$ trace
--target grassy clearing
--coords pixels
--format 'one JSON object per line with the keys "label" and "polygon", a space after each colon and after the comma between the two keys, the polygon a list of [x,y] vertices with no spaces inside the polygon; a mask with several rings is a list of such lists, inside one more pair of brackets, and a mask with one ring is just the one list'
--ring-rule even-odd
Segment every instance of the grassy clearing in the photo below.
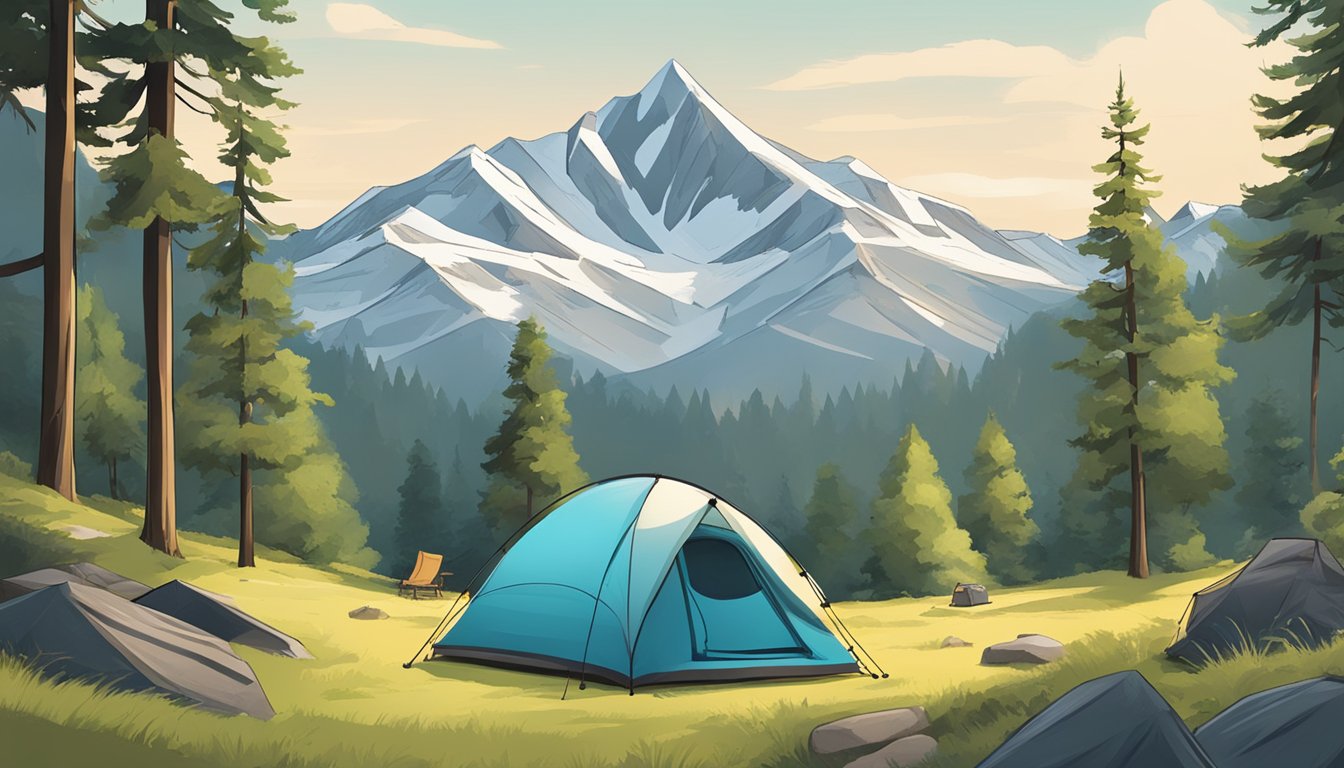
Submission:
{"label": "grassy clearing", "polygon": [[[921,704],[928,708],[943,747],[938,765],[971,765],[1032,714],[1076,683],[1119,669],[1139,668],[1193,725],[1254,689],[1344,669],[1344,650],[1231,659],[1197,674],[1159,656],[1192,592],[1225,573],[1229,566],[1137,582],[1117,573],[1101,573],[993,593],[993,604],[971,610],[948,608],[945,597],[841,604],[836,609],[892,676],[878,681],[858,677],[727,686],[664,687],[629,697],[624,691],[595,685],[580,693],[562,679],[439,661],[401,669],[452,601],[399,599],[390,581],[356,569],[315,569],[281,553],[261,549],[257,569],[235,569],[233,541],[188,533],[181,537],[185,561],[158,555],[138,542],[139,523],[132,507],[96,498],[91,506],[71,504],[29,483],[0,477],[0,570],[14,572],[54,562],[85,558],[153,586],[175,577],[234,597],[242,608],[302,639],[318,659],[302,662],[238,648],[260,677],[279,715],[268,723],[198,712],[152,696],[120,694],[37,678],[13,662],[0,662],[0,739],[11,733],[41,745],[25,756],[24,765],[71,765],[95,755],[118,754],[142,767],[165,765],[240,766],[609,766],[622,768],[821,765],[806,753],[809,729],[832,718],[883,708]],[[977,664],[982,646],[1025,632],[1046,633],[1070,645],[1067,661],[1037,669],[981,667]],[[345,613],[367,603],[390,613],[387,621],[352,621]],[[72,524],[109,533],[105,538],[74,540],[60,531]],[[939,649],[946,635],[957,635],[976,647]]]}

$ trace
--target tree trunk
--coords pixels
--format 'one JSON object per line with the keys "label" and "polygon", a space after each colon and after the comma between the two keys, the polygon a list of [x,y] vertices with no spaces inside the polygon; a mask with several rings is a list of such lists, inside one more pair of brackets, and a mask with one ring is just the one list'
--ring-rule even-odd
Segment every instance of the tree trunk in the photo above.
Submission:
{"label": "tree trunk", "polygon": [[[1135,432],[1135,428],[1132,424],[1129,429],[1131,492],[1131,536],[1128,575],[1137,578],[1147,578],[1149,574],[1147,543],[1146,496],[1146,480],[1143,464],[1143,454]],[[1134,282],[1132,265],[1127,263],[1125,267],[1126,283],[1126,310],[1127,336],[1132,348],[1137,335],[1137,321],[1136,288]],[[1129,382],[1131,386],[1131,406],[1134,420],[1138,418],[1140,378],[1138,355],[1131,349],[1126,354]]]}
{"label": "tree trunk", "polygon": [[[240,491],[240,525],[238,567],[255,567],[252,477],[249,454],[243,453],[240,457],[239,487]],[[244,405],[240,410],[240,424],[250,417],[250,405]]]}
{"label": "tree trunk", "polygon": [[114,456],[107,461],[109,488],[109,496],[114,500],[120,500],[118,490],[117,467],[117,459]]}
{"label": "tree trunk", "polygon": [[[147,429],[147,479],[145,523],[141,538],[151,547],[174,556],[182,557],[177,543],[175,497],[175,454],[173,396],[173,311],[171,229],[167,221],[157,217],[144,231],[143,256],[143,294],[148,400]],[[171,140],[174,134],[175,67],[173,61],[149,63],[146,67],[146,106],[149,130]],[[147,19],[162,29],[173,28],[176,0],[147,0]]]}
{"label": "tree trunk", "polygon": [[529,483],[526,487],[526,509],[527,517],[526,519],[530,521],[533,515],[534,494],[532,486]]}
{"label": "tree trunk", "polygon": [[45,104],[44,211],[43,216],[44,278],[42,393],[37,481],[70,500],[75,498],[73,443],[75,333],[74,216],[75,103],[74,90],[74,25],[76,6],[73,0],[49,0],[49,63]]}
{"label": "tree trunk", "polygon": [[[1320,476],[1318,452],[1318,401],[1321,354],[1323,303],[1321,286],[1318,279],[1314,285],[1311,377],[1310,382],[1309,451],[1310,480],[1313,497],[1320,494],[1323,489]],[[1312,261],[1317,263],[1321,258],[1321,238],[1317,237]]]}

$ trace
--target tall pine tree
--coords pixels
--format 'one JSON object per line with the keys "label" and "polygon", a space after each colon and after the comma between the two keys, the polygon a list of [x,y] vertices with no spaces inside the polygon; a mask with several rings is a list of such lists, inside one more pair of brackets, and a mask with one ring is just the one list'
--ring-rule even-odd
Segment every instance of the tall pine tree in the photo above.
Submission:
{"label": "tall pine tree", "polygon": [[987,558],[989,571],[1002,583],[1015,584],[1030,581],[1035,572],[1028,562],[1030,546],[1040,534],[1039,527],[1029,516],[1033,502],[1026,480],[1017,467],[1015,448],[992,411],[984,423],[965,474],[970,492],[958,499],[957,520],[971,537],[973,547]]}
{"label": "tall pine tree", "polygon": [[83,443],[90,454],[106,465],[110,498],[121,499],[119,472],[121,463],[143,452],[144,436],[143,428],[144,403],[133,394],[143,379],[143,370],[124,356],[125,339],[118,325],[118,317],[109,310],[98,288],[86,285],[80,291],[78,304],[79,332],[76,398],[76,413]]}
{"label": "tall pine tree", "polygon": [[486,441],[484,449],[489,459],[481,465],[490,476],[489,486],[481,503],[481,512],[497,531],[507,534],[526,523],[539,509],[564,494],[585,484],[589,479],[579,465],[579,458],[568,431],[571,418],[565,406],[566,394],[560,387],[549,361],[552,354],[543,329],[533,317],[519,322],[507,369],[510,383],[503,392],[511,404],[497,432]]}
{"label": "tall pine tree", "polygon": [[880,479],[878,498],[872,503],[872,526],[867,535],[875,554],[863,567],[877,597],[916,596],[950,592],[957,582],[983,582],[987,576],[985,557],[972,549],[970,535],[958,527],[951,508],[951,493],[939,475],[937,462],[917,427],[910,425]]}
{"label": "tall pine tree", "polygon": [[1327,342],[1323,325],[1344,326],[1344,200],[1338,192],[1344,177],[1344,143],[1336,141],[1343,119],[1340,94],[1344,89],[1344,5],[1338,0],[1268,0],[1253,11],[1279,18],[1254,38],[1252,45],[1263,46],[1281,39],[1298,51],[1290,61],[1263,69],[1272,81],[1292,84],[1297,90],[1285,99],[1259,94],[1251,101],[1266,124],[1258,128],[1261,139],[1295,149],[1279,155],[1265,154],[1266,160],[1284,173],[1278,181],[1246,189],[1242,207],[1249,217],[1271,223],[1275,235],[1259,240],[1243,239],[1224,228],[1229,254],[1243,266],[1284,287],[1265,307],[1236,323],[1234,328],[1244,338],[1261,338],[1278,328],[1311,320],[1308,465],[1313,494],[1321,491],[1318,417],[1322,342]]}
{"label": "tall pine tree", "polygon": [[[214,116],[229,132],[218,160],[235,172],[230,197],[212,226],[212,237],[189,254],[188,268],[211,273],[215,278],[202,300],[209,309],[189,319],[187,350],[194,355],[192,373],[183,388],[186,402],[194,403],[183,457],[190,464],[205,471],[220,470],[237,476],[239,484],[239,567],[255,565],[253,471],[293,469],[327,444],[317,422],[306,413],[316,404],[331,405],[330,397],[310,390],[306,359],[282,345],[304,329],[296,320],[288,292],[294,272],[259,259],[269,238],[292,230],[263,216],[258,206],[282,200],[262,187],[271,181],[267,167],[289,153],[274,123],[259,115],[263,110],[288,108],[272,81],[297,73],[284,54],[262,39],[253,42],[252,54],[232,70],[215,73],[219,96],[210,100]],[[285,510],[271,509],[268,514],[283,514]]]}
{"label": "tall pine tree", "polygon": [[[1208,559],[1189,507],[1206,502],[1213,492],[1229,486],[1224,427],[1211,389],[1231,379],[1231,371],[1217,362],[1221,342],[1215,321],[1198,322],[1185,304],[1185,266],[1147,218],[1149,203],[1159,193],[1144,186],[1161,178],[1142,166],[1137,147],[1142,145],[1150,126],[1136,126],[1138,112],[1126,94],[1122,76],[1110,107],[1110,124],[1102,129],[1102,137],[1116,143],[1115,153],[1093,169],[1106,177],[1093,191],[1100,201],[1089,219],[1089,237],[1079,250],[1103,259],[1102,278],[1091,283],[1081,294],[1088,314],[1062,321],[1065,330],[1085,343],[1079,356],[1059,365],[1084,377],[1091,385],[1080,400],[1078,414],[1085,433],[1071,443],[1082,451],[1073,487],[1084,486],[1109,498],[1117,498],[1114,481],[1126,473],[1129,478],[1129,575],[1143,579],[1149,575],[1149,499],[1152,484],[1144,461],[1161,458],[1159,493],[1164,502],[1159,557],[1165,566],[1189,568]],[[1105,526],[1072,526],[1073,530],[1106,531]]]}

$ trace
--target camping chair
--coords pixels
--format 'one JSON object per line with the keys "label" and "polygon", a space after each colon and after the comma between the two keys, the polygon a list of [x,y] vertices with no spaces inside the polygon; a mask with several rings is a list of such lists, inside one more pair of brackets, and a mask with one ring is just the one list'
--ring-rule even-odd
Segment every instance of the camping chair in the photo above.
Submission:
{"label": "camping chair", "polygon": [[443,577],[453,575],[452,572],[439,572],[444,556],[435,554],[419,551],[412,574],[407,578],[402,580],[399,585],[399,596],[403,595],[408,590],[412,592],[413,599],[418,599],[418,590],[423,589],[431,591],[437,597],[442,595]]}

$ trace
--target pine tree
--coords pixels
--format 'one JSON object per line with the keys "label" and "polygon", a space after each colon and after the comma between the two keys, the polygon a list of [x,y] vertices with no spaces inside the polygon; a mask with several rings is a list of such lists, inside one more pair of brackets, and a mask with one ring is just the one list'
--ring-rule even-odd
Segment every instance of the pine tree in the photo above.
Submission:
{"label": "pine tree", "polygon": [[855,576],[853,567],[857,554],[857,544],[851,532],[858,518],[858,506],[852,489],[836,463],[826,463],[818,467],[811,496],[803,510],[807,560],[805,564],[823,588],[836,595],[845,595],[854,586]]}
{"label": "pine tree", "polygon": [[868,535],[875,553],[862,569],[872,582],[874,594],[880,597],[907,595],[917,596],[948,592],[959,582],[977,582],[987,580],[985,557],[972,549],[970,536],[957,525],[951,509],[951,493],[939,475],[937,462],[917,427],[910,425],[880,479],[878,498],[872,503],[872,526]]}
{"label": "pine tree", "polygon": [[1029,548],[1039,535],[1039,527],[1029,516],[1033,502],[1026,480],[1017,467],[1016,451],[992,410],[983,426],[973,452],[972,461],[964,474],[971,492],[958,498],[957,520],[970,536],[975,550],[985,555],[990,572],[1002,583],[1015,584],[1030,581],[1036,573],[1028,563]]}
{"label": "pine tree", "polygon": [[1320,492],[1318,404],[1324,321],[1335,327],[1344,326],[1344,202],[1337,192],[1344,175],[1344,144],[1336,141],[1341,120],[1338,113],[1344,82],[1344,26],[1340,23],[1344,10],[1338,0],[1268,0],[1253,11],[1279,18],[1254,38],[1252,45],[1263,46],[1280,39],[1298,51],[1289,62],[1263,68],[1270,80],[1295,85],[1296,91],[1284,99],[1259,94],[1251,101],[1266,124],[1258,128],[1261,139],[1295,149],[1280,155],[1265,154],[1266,160],[1283,171],[1283,178],[1269,184],[1246,188],[1242,208],[1251,218],[1271,223],[1271,237],[1246,241],[1225,228],[1221,231],[1229,242],[1228,254],[1245,268],[1258,270],[1262,276],[1284,287],[1264,308],[1235,323],[1234,328],[1242,338],[1260,338],[1283,326],[1295,326],[1311,318],[1308,468],[1313,493]]}
{"label": "pine tree", "polygon": [[282,200],[261,188],[271,180],[266,167],[289,154],[284,141],[273,122],[259,115],[262,110],[287,108],[293,105],[277,97],[278,88],[265,83],[297,73],[284,54],[260,40],[246,66],[215,74],[220,96],[211,100],[213,116],[229,130],[218,160],[234,172],[231,194],[211,227],[212,238],[190,252],[187,268],[210,273],[215,277],[202,299],[211,312],[201,312],[187,321],[187,350],[195,356],[190,376],[183,388],[184,401],[194,403],[183,460],[203,471],[228,471],[239,479],[239,567],[255,565],[253,471],[293,469],[328,445],[317,421],[306,415],[317,404],[332,405],[330,397],[310,390],[306,359],[282,345],[305,330],[296,320],[288,292],[294,271],[260,260],[267,238],[293,231],[291,227],[275,224],[262,215],[257,206]]}
{"label": "pine tree", "polygon": [[79,292],[78,311],[79,328],[76,400],[76,413],[85,446],[91,455],[107,466],[109,493],[112,499],[120,499],[119,463],[141,453],[144,440],[143,429],[144,403],[133,394],[143,378],[143,371],[124,356],[125,339],[118,325],[118,317],[108,309],[99,288],[86,285]]}
{"label": "pine tree", "polygon": [[396,563],[414,564],[416,552],[422,550],[443,553],[445,549],[446,512],[442,495],[442,480],[433,455],[423,442],[417,438],[407,456],[407,476],[398,489],[400,499],[395,533]]}
{"label": "pine tree", "polygon": [[[82,41],[81,62],[88,62],[108,82],[88,111],[98,126],[130,121],[131,129],[111,143],[91,131],[83,131],[81,140],[105,146],[115,142],[128,151],[113,156],[103,174],[116,188],[100,223],[143,230],[143,291],[147,386],[147,490],[142,540],[155,549],[180,557],[176,534],[176,466],[173,346],[172,255],[173,230],[203,224],[229,215],[238,207],[238,189],[230,198],[192,169],[175,136],[175,106],[180,100],[209,115],[227,130],[234,130],[234,112],[220,108],[226,101],[259,108],[280,107],[270,79],[295,73],[284,54],[264,37],[242,37],[229,30],[235,15],[212,3],[148,0],[143,24],[110,23],[86,11],[93,21],[87,40]],[[284,10],[288,0],[250,0],[244,4],[263,22],[286,23],[295,18]],[[103,60],[119,59],[128,67],[108,67]],[[202,94],[202,88],[222,91],[219,96]],[[264,171],[254,181],[265,184]]]}
{"label": "pine tree", "polygon": [[546,504],[585,484],[588,478],[579,465],[579,458],[568,431],[571,418],[565,406],[566,394],[559,386],[549,362],[552,352],[546,341],[546,333],[533,317],[520,322],[507,367],[510,382],[503,394],[512,404],[496,433],[484,443],[488,460],[481,465],[490,476],[490,483],[482,502],[481,512],[497,531],[509,533],[521,526]]}
{"label": "pine tree", "polygon": [[1130,544],[1128,575],[1145,579],[1149,572],[1148,503],[1152,486],[1144,461],[1161,457],[1155,472],[1163,517],[1159,526],[1158,559],[1168,567],[1187,568],[1208,560],[1202,536],[1189,510],[1192,505],[1206,502],[1213,492],[1229,486],[1224,427],[1211,389],[1231,379],[1231,371],[1218,363],[1217,319],[1199,323],[1185,305],[1185,266],[1145,215],[1157,192],[1143,186],[1160,178],[1144,167],[1136,148],[1142,145],[1150,126],[1135,126],[1138,114],[1120,79],[1102,137],[1116,142],[1117,150],[1093,170],[1107,177],[1093,190],[1100,201],[1089,220],[1089,238],[1079,250],[1103,259],[1102,276],[1081,293],[1089,314],[1061,322],[1066,331],[1085,342],[1081,355],[1058,366],[1079,374],[1092,385],[1079,402],[1078,415],[1085,432],[1070,443],[1082,451],[1073,487],[1086,487],[1113,499],[1113,482],[1123,474],[1129,474]]}
{"label": "pine tree", "polygon": [[1272,390],[1260,393],[1246,410],[1247,427],[1245,433],[1249,441],[1243,459],[1236,499],[1246,533],[1243,540],[1248,544],[1240,554],[1252,554],[1247,550],[1258,548],[1255,543],[1267,538],[1300,535],[1299,511],[1303,504],[1303,471],[1306,465],[1304,441],[1294,434],[1294,426],[1283,411],[1280,393]]}

